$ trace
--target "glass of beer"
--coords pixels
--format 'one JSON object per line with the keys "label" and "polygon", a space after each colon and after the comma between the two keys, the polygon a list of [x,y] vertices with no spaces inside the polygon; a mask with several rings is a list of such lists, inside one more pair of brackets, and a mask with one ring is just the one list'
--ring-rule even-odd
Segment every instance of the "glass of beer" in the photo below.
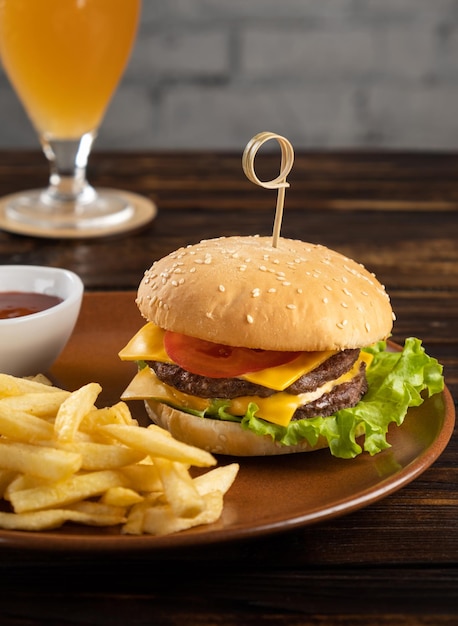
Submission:
{"label": "glass of beer", "polygon": [[86,169],[92,145],[107,108],[128,62],[135,39],[141,10],[141,0],[0,0],[0,58],[9,79],[37,132],[44,152],[50,164],[50,179],[47,189],[21,192],[2,199],[2,206],[7,230],[47,236],[79,236],[104,234],[130,228],[134,224],[151,219],[153,212],[152,204],[130,193],[108,189],[95,189],[87,182]]}

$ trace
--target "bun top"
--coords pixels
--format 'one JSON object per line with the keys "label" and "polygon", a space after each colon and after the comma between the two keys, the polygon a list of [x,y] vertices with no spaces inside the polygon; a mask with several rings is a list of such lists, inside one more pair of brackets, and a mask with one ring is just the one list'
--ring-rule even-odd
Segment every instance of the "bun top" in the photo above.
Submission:
{"label": "bun top", "polygon": [[393,314],[388,295],[378,280],[361,265],[337,252],[320,245],[280,237],[276,248],[272,246],[272,237],[242,236],[206,240],[177,250],[156,262],[146,272],[139,286],[136,302],[143,317],[163,328],[202,339],[233,346],[286,351],[317,351],[364,347],[387,337],[392,330]]}

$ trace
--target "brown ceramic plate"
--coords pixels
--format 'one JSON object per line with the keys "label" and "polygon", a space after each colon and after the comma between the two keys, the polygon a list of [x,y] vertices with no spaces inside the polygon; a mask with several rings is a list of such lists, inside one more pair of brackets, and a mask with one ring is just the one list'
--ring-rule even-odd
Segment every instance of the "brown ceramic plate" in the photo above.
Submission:
{"label": "brown ceramic plate", "polygon": [[[429,399],[421,407],[410,411],[401,427],[394,427],[389,434],[391,448],[373,457],[364,454],[350,461],[333,458],[327,450],[270,458],[240,458],[240,471],[236,481],[226,496],[223,517],[216,523],[165,537],[120,535],[118,528],[97,529],[68,524],[58,530],[34,533],[0,530],[0,546],[16,549],[89,552],[151,551],[218,542],[264,535],[306,525],[354,511],[386,496],[414,480],[433,463],[445,448],[453,431],[455,414],[452,398],[447,390]],[[90,381],[99,381],[103,388],[100,400],[102,406],[116,402],[134,373],[135,365],[120,362],[117,353],[142,323],[132,293],[86,293],[80,318],[73,337],[51,373],[57,384],[72,390]],[[147,424],[141,403],[132,403],[132,411],[140,422]],[[221,464],[235,459],[219,458]]]}

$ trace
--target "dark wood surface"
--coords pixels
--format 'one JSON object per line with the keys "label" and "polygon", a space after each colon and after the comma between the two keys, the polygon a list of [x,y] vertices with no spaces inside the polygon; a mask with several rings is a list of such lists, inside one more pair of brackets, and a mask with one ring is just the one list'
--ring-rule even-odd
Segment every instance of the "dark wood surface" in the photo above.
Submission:
{"label": "dark wood surface", "polygon": [[[141,555],[119,557],[2,551],[0,543],[0,625],[75,624],[145,625],[150,624],[309,624],[314,626],[407,625],[449,626],[458,624],[458,441],[455,433],[441,457],[416,480],[399,491],[362,510],[326,522],[272,536],[205,548],[175,551],[156,557]],[[393,338],[397,343],[412,335],[422,338],[427,351],[443,363],[446,383],[454,398],[458,398],[458,154],[332,152],[297,154],[286,197],[282,234],[330,246],[364,263],[387,286],[397,317]],[[92,184],[118,187],[146,195],[158,204],[158,216],[150,226],[136,233],[113,238],[69,241],[31,238],[0,232],[0,262],[4,263],[53,265],[73,269],[83,278],[87,292],[135,290],[145,269],[156,259],[181,246],[203,238],[236,234],[272,234],[276,193],[248,183],[241,167],[241,155],[221,153],[110,154],[94,153],[89,172]],[[48,168],[43,156],[37,152],[0,152],[0,195],[46,184]],[[263,180],[274,175],[280,159],[274,154],[260,156],[256,171]]]}

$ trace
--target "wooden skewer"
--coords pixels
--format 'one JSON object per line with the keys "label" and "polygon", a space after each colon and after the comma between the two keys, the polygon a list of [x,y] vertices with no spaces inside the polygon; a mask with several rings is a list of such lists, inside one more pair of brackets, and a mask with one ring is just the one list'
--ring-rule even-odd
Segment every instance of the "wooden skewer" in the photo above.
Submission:
{"label": "wooden skewer", "polygon": [[[290,142],[284,137],[271,132],[265,131],[254,136],[248,143],[244,151],[242,158],[242,166],[245,174],[250,181],[267,189],[278,189],[275,217],[273,232],[273,247],[277,247],[278,241],[280,234],[286,188],[290,186],[286,179],[293,166],[294,158],[294,151]],[[270,181],[261,181],[257,176],[255,172],[254,163],[256,154],[262,145],[272,139],[276,139],[280,145],[281,151],[281,163],[279,175],[274,179]]]}

